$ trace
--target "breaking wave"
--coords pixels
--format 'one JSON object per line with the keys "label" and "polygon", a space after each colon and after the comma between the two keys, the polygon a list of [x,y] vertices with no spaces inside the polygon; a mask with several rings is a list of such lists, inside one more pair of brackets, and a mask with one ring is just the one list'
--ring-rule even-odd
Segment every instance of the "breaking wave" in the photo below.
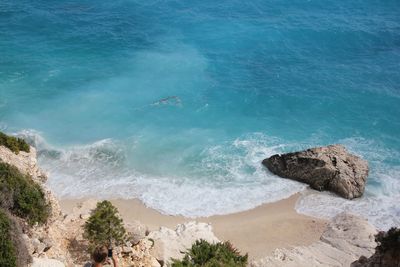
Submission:
{"label": "breaking wave", "polygon": [[61,148],[56,148],[48,144],[40,134],[34,131],[25,131],[18,133],[38,148],[39,164],[50,173],[49,185],[60,198],[98,197],[105,198],[138,198],[148,206],[166,214],[196,217],[231,213],[250,209],[262,204],[286,198],[297,192],[303,192],[296,206],[298,212],[322,218],[329,218],[343,211],[349,211],[366,217],[376,226],[382,229],[395,225],[400,225],[400,209],[395,201],[400,199],[400,168],[389,164],[393,158],[398,156],[395,151],[391,151],[365,139],[345,139],[340,141],[353,152],[367,159],[370,165],[370,174],[364,197],[351,201],[340,198],[330,193],[305,190],[306,185],[293,181],[279,178],[271,174],[260,164],[263,159],[274,154],[314,146],[312,142],[301,144],[281,144],[281,140],[257,133],[239,138],[230,142],[204,149],[198,154],[196,160],[190,161],[188,170],[181,175],[171,176],[155,175],[135,170],[129,156],[136,151],[127,142],[135,141],[118,141],[110,139],[101,140],[89,145],[85,145]]}

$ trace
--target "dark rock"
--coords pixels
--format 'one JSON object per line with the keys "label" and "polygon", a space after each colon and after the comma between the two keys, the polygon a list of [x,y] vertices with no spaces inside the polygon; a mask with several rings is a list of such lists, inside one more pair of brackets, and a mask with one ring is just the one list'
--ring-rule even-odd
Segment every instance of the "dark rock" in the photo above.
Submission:
{"label": "dark rock", "polygon": [[356,261],[351,264],[351,267],[396,267],[400,267],[400,229],[393,228],[386,232],[381,232],[376,235],[376,240],[378,244],[376,248],[375,253],[369,258],[362,256]]}
{"label": "dark rock", "polygon": [[340,145],[329,145],[331,146],[313,148],[303,151],[278,155],[274,155],[269,158],[263,160],[262,164],[266,166],[272,173],[282,177],[291,179],[309,184],[312,188],[320,191],[327,190],[331,191],[347,199],[351,199],[362,196],[368,174],[368,163],[364,160],[347,152],[344,146]]}

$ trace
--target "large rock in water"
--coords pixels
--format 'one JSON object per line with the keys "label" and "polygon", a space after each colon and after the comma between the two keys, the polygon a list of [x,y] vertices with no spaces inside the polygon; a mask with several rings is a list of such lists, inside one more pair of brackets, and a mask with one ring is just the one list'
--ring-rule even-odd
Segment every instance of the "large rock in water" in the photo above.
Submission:
{"label": "large rock in water", "polygon": [[270,158],[264,159],[262,163],[273,173],[282,177],[288,178],[309,184],[312,188],[320,191],[327,190],[331,191],[347,199],[351,199],[362,196],[369,170],[367,162],[359,157],[348,153],[345,147],[341,145],[329,145],[331,146],[312,148],[304,151],[271,156]]}

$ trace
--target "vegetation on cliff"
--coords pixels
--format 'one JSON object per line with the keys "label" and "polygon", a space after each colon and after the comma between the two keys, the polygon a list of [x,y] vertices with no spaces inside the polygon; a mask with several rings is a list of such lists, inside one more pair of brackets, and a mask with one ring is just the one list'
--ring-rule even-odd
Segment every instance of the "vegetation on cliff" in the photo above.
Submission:
{"label": "vegetation on cliff", "polygon": [[16,265],[16,250],[13,243],[12,242],[10,236],[10,222],[8,218],[4,212],[0,210],[0,237],[1,235],[0,244],[0,266],[9,267],[17,266]]}
{"label": "vegetation on cliff", "polygon": [[0,146],[4,146],[8,148],[16,154],[19,154],[20,151],[28,152],[29,154],[30,150],[30,147],[28,143],[24,140],[23,139],[10,136],[7,135],[2,132],[0,132]]}
{"label": "vegetation on cliff", "polygon": [[22,237],[22,232],[16,219],[6,212],[0,209],[0,266],[4,267],[27,266],[31,262],[31,258],[28,251],[25,243]]}
{"label": "vegetation on cliff", "polygon": [[126,231],[123,224],[123,221],[120,217],[117,208],[113,206],[111,202],[106,200],[101,202],[98,202],[96,208],[92,210],[91,214],[89,218],[86,222],[84,226],[84,232],[83,237],[88,240],[90,244],[90,248],[103,245],[109,246],[111,241],[115,245],[121,244],[125,241],[126,237]]}
{"label": "vegetation on cliff", "polygon": [[386,232],[382,231],[375,236],[375,240],[378,244],[375,250],[375,252],[371,257],[367,258],[364,256],[362,256],[356,261],[351,264],[351,267],[361,267],[384,266],[400,266],[400,228],[393,227]]}
{"label": "vegetation on cliff", "polygon": [[395,250],[399,252],[400,254],[400,228],[393,228],[386,232],[379,232],[376,236],[376,242],[378,243],[377,250],[384,253],[385,252],[389,250]]}
{"label": "vegetation on cliff", "polygon": [[243,267],[247,265],[248,258],[247,254],[243,256],[237,249],[232,246],[230,242],[212,244],[204,240],[197,240],[192,246],[185,254],[183,260],[173,260],[172,267],[212,267],[216,266],[221,267]]}
{"label": "vegetation on cliff", "polygon": [[42,224],[46,222],[50,214],[50,206],[46,200],[45,195],[41,186],[33,181],[31,177],[23,174],[15,167],[5,163],[0,162],[0,206],[6,210],[8,210],[13,214],[21,218],[26,219],[30,225],[34,225],[36,223]]}

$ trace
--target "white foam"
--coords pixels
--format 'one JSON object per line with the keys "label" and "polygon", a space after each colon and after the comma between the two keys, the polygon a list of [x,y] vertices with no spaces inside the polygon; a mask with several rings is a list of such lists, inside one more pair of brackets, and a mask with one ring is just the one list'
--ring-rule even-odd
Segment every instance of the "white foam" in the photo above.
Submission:
{"label": "white foam", "polygon": [[191,177],[175,177],[151,176],[129,168],[125,155],[124,144],[116,142],[110,139],[102,140],[89,145],[71,147],[62,149],[55,149],[50,145],[46,143],[39,133],[32,131],[23,131],[24,137],[39,147],[39,162],[50,174],[49,185],[60,198],[72,198],[88,196],[107,197],[139,198],[148,206],[167,214],[182,215],[189,217],[208,216],[216,214],[225,214],[249,209],[267,202],[272,202],[289,196],[302,190],[305,186],[299,183],[284,179],[280,179],[267,172],[260,163],[262,159],[275,153],[276,147],[267,145],[270,140],[264,136],[256,134],[246,139],[238,139],[222,145],[210,147],[202,151],[199,161],[193,163]]}
{"label": "white foam", "polygon": [[398,199],[400,199],[400,195],[394,196],[380,196],[365,194],[367,195],[359,199],[351,200],[346,200],[326,192],[321,192],[323,193],[312,191],[314,192],[308,192],[303,195],[296,205],[296,210],[301,213],[309,215],[328,219],[344,211],[359,215],[369,220],[374,225],[380,229],[385,230],[394,226],[400,226],[400,208],[398,204]]}
{"label": "white foam", "polygon": [[[56,149],[50,145],[36,131],[25,131],[20,133],[39,148],[39,162],[50,174],[49,185],[60,198],[76,198],[94,196],[108,198],[138,198],[148,206],[167,214],[194,217],[233,213],[253,208],[264,203],[277,201],[305,189],[306,185],[272,175],[260,164],[263,159],[273,154],[285,151],[301,149],[312,146],[312,144],[282,144],[280,140],[260,134],[254,134],[215,146],[205,148],[199,155],[198,160],[193,161],[189,167],[191,171],[185,176],[157,176],[139,172],[133,169],[128,161],[127,147],[133,147],[125,143],[109,139],[102,140],[89,145],[78,146]],[[364,198],[348,201],[326,192],[305,191],[296,206],[296,211],[318,217],[329,218],[343,211],[349,211],[366,217],[376,226],[383,229],[400,224],[400,208],[398,204],[400,197],[400,167],[389,165],[386,161],[398,157],[398,152],[389,150],[373,142],[363,139],[354,138],[341,140],[351,151],[368,159],[371,171]],[[130,138],[128,142],[136,142]]]}
{"label": "white foam", "polygon": [[385,162],[398,157],[398,152],[385,148],[381,145],[371,141],[360,138],[350,138],[339,141],[355,153],[367,158],[370,166],[370,172],[364,196],[360,199],[348,200],[338,197],[330,193],[324,192],[308,191],[303,193],[303,195],[296,205],[296,210],[301,213],[328,219],[343,211],[347,211],[367,218],[373,224],[380,229],[385,230],[393,226],[400,226],[400,208],[399,204],[400,196],[400,166],[391,166]]}

